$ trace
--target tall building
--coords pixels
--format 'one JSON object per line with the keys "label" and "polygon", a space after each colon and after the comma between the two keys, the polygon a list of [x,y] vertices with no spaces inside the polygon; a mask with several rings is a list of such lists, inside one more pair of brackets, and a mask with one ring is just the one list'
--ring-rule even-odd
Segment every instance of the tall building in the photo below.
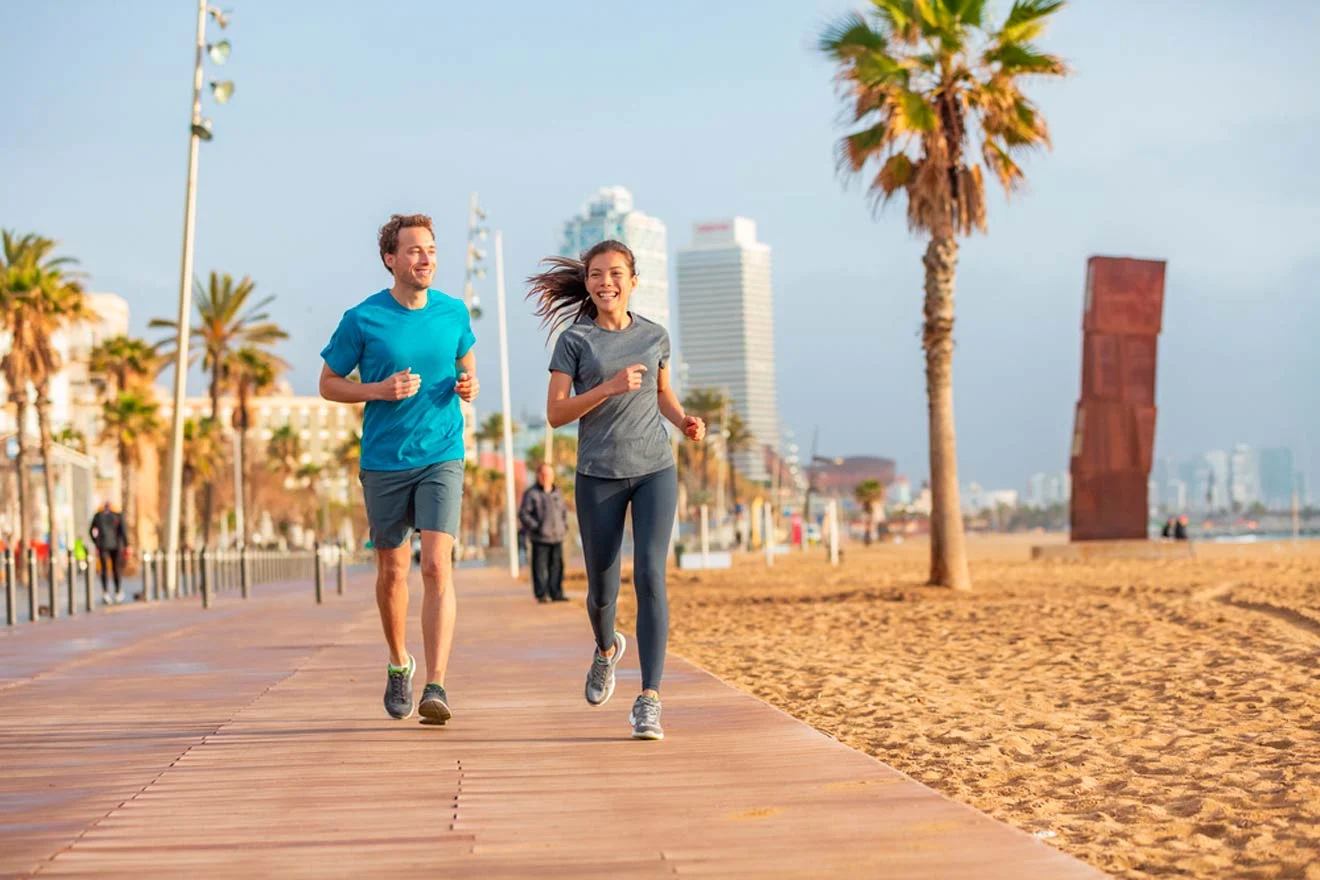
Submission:
{"label": "tall building", "polygon": [[779,436],[773,330],[773,307],[770,246],[757,241],[755,222],[744,217],[694,224],[692,243],[677,253],[679,323],[688,388],[715,387],[726,393],[754,439],[752,448],[734,454],[734,465],[750,480],[768,479],[762,446],[777,446]]}
{"label": "tall building", "polygon": [[1260,501],[1259,482],[1260,484],[1259,461],[1253,449],[1245,444],[1236,444],[1232,449],[1229,460],[1230,469],[1229,476],[1229,501],[1235,509],[1244,509]]}
{"label": "tall building", "polygon": [[1207,452],[1204,457],[1205,469],[1198,472],[1202,478],[1195,487],[1196,501],[1204,505],[1203,509],[1213,512],[1229,510],[1231,504],[1230,487],[1230,459],[1228,453],[1221,450]]}
{"label": "tall building", "polygon": [[1296,473],[1292,451],[1287,447],[1262,448],[1259,459],[1260,492],[1262,502],[1272,510],[1288,510],[1291,506]]}
{"label": "tall building", "polygon": [[636,259],[639,282],[630,301],[630,309],[670,330],[670,314],[666,228],[662,221],[635,209],[632,193],[623,186],[602,187],[583,207],[581,213],[564,224],[559,253],[563,256],[577,258],[587,249],[606,239],[619,240],[632,250]]}

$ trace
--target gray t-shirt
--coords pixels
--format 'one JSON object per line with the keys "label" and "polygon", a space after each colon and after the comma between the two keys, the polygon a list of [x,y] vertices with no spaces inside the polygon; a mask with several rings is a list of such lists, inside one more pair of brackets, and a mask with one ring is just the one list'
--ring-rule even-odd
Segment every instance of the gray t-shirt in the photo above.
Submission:
{"label": "gray t-shirt", "polygon": [[663,326],[631,312],[632,322],[623,330],[607,331],[585,316],[564,330],[557,342],[548,369],[572,376],[574,392],[580,395],[613,378],[621,369],[637,363],[646,366],[640,389],[611,397],[580,418],[577,471],[587,476],[615,479],[634,478],[662,471],[674,464],[673,453],[658,402],[657,385],[659,370],[669,364],[670,340]]}

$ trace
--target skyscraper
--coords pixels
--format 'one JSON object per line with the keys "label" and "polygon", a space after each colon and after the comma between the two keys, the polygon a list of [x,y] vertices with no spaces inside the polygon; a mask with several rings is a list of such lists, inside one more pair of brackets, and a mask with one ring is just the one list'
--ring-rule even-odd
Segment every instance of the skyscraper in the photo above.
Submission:
{"label": "skyscraper", "polygon": [[1294,460],[1291,449],[1283,447],[1261,449],[1259,459],[1260,493],[1264,504],[1273,510],[1288,510],[1291,506],[1295,474]]}
{"label": "skyscraper", "polygon": [[605,239],[614,239],[622,242],[632,250],[636,259],[639,283],[630,300],[631,310],[669,329],[670,325],[666,228],[662,221],[636,210],[631,192],[623,186],[602,187],[584,206],[580,214],[567,221],[564,225],[559,252],[563,256],[577,258],[587,249]]}
{"label": "skyscraper", "polygon": [[756,240],[756,222],[744,217],[694,224],[692,243],[677,253],[677,268],[680,335],[689,388],[718,388],[729,398],[754,439],[751,447],[734,454],[734,464],[746,478],[758,481],[768,478],[762,446],[777,447],[779,434],[773,332],[773,302],[771,282],[771,247]]}

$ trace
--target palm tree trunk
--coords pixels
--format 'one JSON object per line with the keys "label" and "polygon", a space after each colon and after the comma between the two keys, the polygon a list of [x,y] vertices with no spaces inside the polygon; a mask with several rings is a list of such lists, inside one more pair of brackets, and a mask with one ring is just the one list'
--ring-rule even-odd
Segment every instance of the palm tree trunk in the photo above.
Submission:
{"label": "palm tree trunk", "polygon": [[183,481],[184,511],[184,519],[183,526],[184,530],[183,545],[190,550],[194,545],[196,529],[196,492],[193,478],[185,472]]}
{"label": "palm tree trunk", "polygon": [[247,474],[248,470],[247,425],[246,413],[244,414],[239,430],[239,440],[240,462],[238,485],[238,497],[237,501],[238,509],[243,512],[242,523],[242,533],[238,535],[239,545],[246,546],[250,529],[248,521],[248,497]]}
{"label": "palm tree trunk", "polygon": [[140,559],[142,535],[137,513],[136,488],[136,468],[130,451],[126,450],[121,461],[122,483],[121,510],[129,545]]}
{"label": "palm tree trunk", "polygon": [[[15,461],[18,505],[19,509],[19,532],[17,545],[20,550],[25,547],[32,530],[31,518],[32,512],[29,493],[29,476],[26,455],[25,430],[28,407],[26,389],[11,391],[11,398],[16,405],[17,430],[16,435],[17,451]],[[26,578],[26,568],[24,564],[22,577]]]}
{"label": "palm tree trunk", "polygon": [[930,467],[932,499],[930,584],[968,591],[971,585],[967,563],[959,492],[953,407],[952,374],[955,269],[957,260],[957,245],[952,236],[932,237],[923,259],[926,272],[923,338],[926,361],[929,420]]}
{"label": "palm tree trunk", "polygon": [[[202,522],[202,546],[210,546],[211,525],[214,513],[215,476],[211,476],[204,485]],[[213,368],[210,386],[211,410],[211,418],[214,430],[218,431],[219,427],[218,412],[220,392],[220,367],[221,358],[217,356]]]}
{"label": "palm tree trunk", "polygon": [[58,534],[56,513],[54,501],[55,497],[55,478],[51,460],[52,442],[49,420],[49,402],[48,389],[44,383],[38,389],[38,396],[36,405],[38,421],[40,452],[43,465],[44,491],[47,509],[48,543],[50,558],[53,559],[56,551]]}

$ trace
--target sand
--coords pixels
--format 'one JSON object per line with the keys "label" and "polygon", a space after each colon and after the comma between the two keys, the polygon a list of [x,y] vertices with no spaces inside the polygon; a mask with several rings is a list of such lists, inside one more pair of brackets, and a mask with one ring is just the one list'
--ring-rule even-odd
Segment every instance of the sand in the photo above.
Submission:
{"label": "sand", "polygon": [[[920,544],[846,549],[844,565],[832,570],[819,550],[780,559],[772,569],[750,556],[724,572],[671,572],[671,649],[737,686],[947,794],[1121,877],[1320,877],[1320,545],[1199,546],[1197,559],[1173,561],[1031,562],[1028,539],[972,539],[974,593],[960,595],[924,586],[926,547]],[[621,624],[631,627],[631,600],[622,603]]]}

